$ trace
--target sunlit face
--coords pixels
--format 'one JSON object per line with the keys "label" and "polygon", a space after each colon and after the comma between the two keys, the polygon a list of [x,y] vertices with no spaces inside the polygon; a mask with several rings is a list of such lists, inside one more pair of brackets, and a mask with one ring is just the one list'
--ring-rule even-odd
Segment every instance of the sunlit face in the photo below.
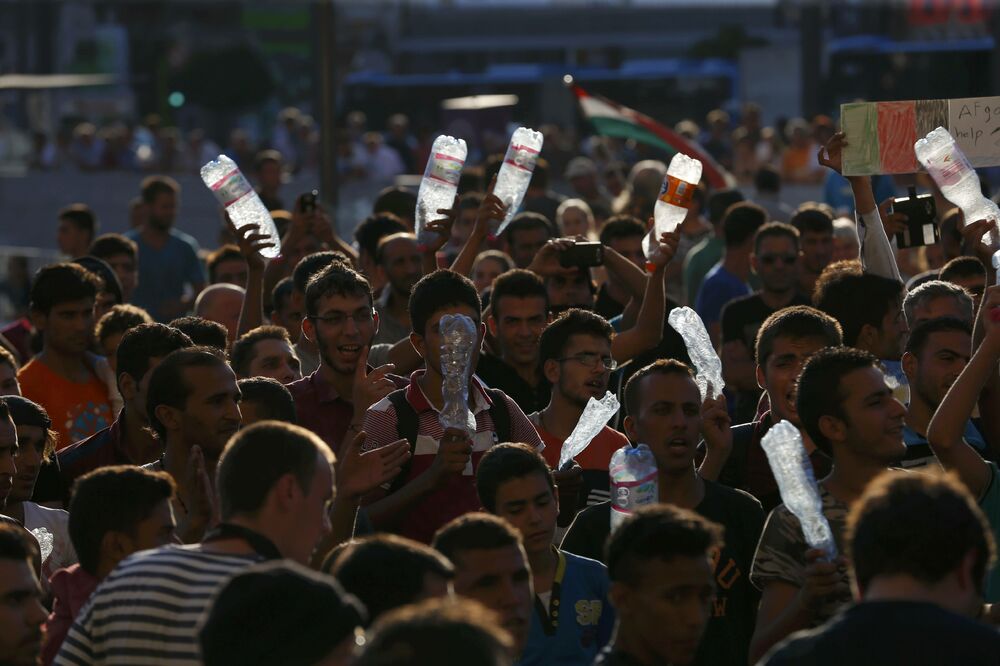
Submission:
{"label": "sunlit face", "polygon": [[878,336],[875,342],[875,349],[869,350],[881,359],[892,360],[899,360],[903,352],[909,331],[900,299],[889,306],[889,308],[882,320],[881,330],[878,331]]}
{"label": "sunlit face", "polygon": [[201,446],[207,459],[218,459],[230,437],[238,431],[241,423],[241,415],[239,407],[240,393],[235,375],[227,365],[187,367],[183,370],[185,383],[191,390],[179,419],[183,440],[192,445],[197,444]]}
{"label": "sunlit face", "polygon": [[592,231],[591,227],[591,223],[585,211],[579,208],[571,207],[564,210],[561,220],[561,227],[563,235],[567,237],[572,237],[581,236],[588,237]]}
{"label": "sunlit face", "polygon": [[664,373],[653,373],[641,379],[638,410],[626,418],[624,426],[630,439],[635,444],[644,443],[649,447],[655,458],[658,470],[665,472],[681,472],[691,470],[702,424],[700,391],[694,380],[688,375],[677,372]]}
{"label": "sunlit face", "polygon": [[765,290],[771,292],[787,292],[795,288],[798,277],[797,265],[799,257],[797,244],[794,239],[784,236],[774,236],[763,237],[757,244],[756,251],[752,258],[752,266],[759,277]]}
{"label": "sunlit face", "polygon": [[563,350],[561,358],[547,360],[544,368],[547,378],[561,397],[579,409],[584,409],[591,398],[600,399],[606,394],[611,372],[608,366],[613,364],[610,339],[584,334],[575,334],[570,336]]}
{"label": "sunlit face", "polygon": [[66,355],[81,355],[90,348],[95,318],[95,298],[85,298],[80,300],[63,302],[52,306],[48,314],[37,313],[33,320],[37,329],[44,332],[44,344]]}
{"label": "sunlit face", "polygon": [[422,258],[416,241],[407,237],[400,237],[386,243],[382,248],[382,258],[381,267],[385,274],[388,282],[397,295],[408,297],[410,292],[422,276]]}
{"label": "sunlit face", "polygon": [[757,368],[758,385],[767,392],[773,421],[787,420],[797,427],[801,427],[795,400],[795,388],[798,377],[805,362],[814,354],[826,346],[826,341],[819,337],[796,338],[785,336],[778,336],[774,341],[771,353],[764,365]]}
{"label": "sunlit face", "polygon": [[496,278],[504,272],[505,267],[499,260],[492,258],[484,258],[477,263],[474,269],[472,278],[477,291],[481,294],[488,288],[492,286]]}
{"label": "sunlit face", "polygon": [[249,377],[270,377],[283,384],[287,384],[301,378],[300,361],[289,343],[280,339],[269,338],[261,340],[254,344],[253,357],[249,366]]}
{"label": "sunlit face", "polygon": [[310,318],[306,323],[308,333],[315,341],[324,364],[340,374],[353,374],[356,368],[363,350],[369,348],[376,333],[378,320],[369,298],[364,295],[353,296],[338,294],[329,294],[321,297],[317,303],[315,318]]}
{"label": "sunlit face", "polygon": [[941,331],[930,334],[918,356],[907,353],[903,358],[903,367],[909,381],[912,392],[928,406],[935,409],[939,406],[945,395],[957,378],[967,365],[970,359],[971,337],[963,331]]}
{"label": "sunlit face", "polygon": [[540,297],[526,297],[506,296],[492,303],[494,314],[493,319],[494,335],[500,349],[502,358],[511,365],[522,366],[537,364],[538,358],[540,336],[547,323],[547,315],[545,299]]}
{"label": "sunlit face", "polygon": [[22,425],[17,425],[18,454],[15,462],[17,470],[13,483],[13,488],[9,498],[10,501],[26,501],[31,499],[43,459],[46,442],[46,430],[40,426]]}
{"label": "sunlit face", "polygon": [[905,452],[902,435],[904,425],[905,409],[901,403],[893,397],[892,391],[886,383],[884,374],[874,367],[866,367],[849,372],[841,378],[838,392],[844,397],[841,407],[845,419],[838,419],[832,416],[823,416],[820,420],[821,430],[826,419],[833,428],[834,438],[824,432],[832,440],[836,439],[856,456],[872,459],[887,465],[901,458]]}

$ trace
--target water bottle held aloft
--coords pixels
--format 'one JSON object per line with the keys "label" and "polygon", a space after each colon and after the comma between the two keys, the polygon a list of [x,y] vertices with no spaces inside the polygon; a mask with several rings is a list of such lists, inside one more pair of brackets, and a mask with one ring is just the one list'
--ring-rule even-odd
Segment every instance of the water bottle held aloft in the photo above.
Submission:
{"label": "water bottle held aloft", "polygon": [[209,162],[200,169],[201,178],[227,212],[234,226],[238,229],[250,225],[257,225],[257,233],[268,236],[268,241],[273,245],[260,249],[261,255],[267,258],[275,258],[280,252],[281,240],[271,215],[249,182],[243,175],[235,162],[225,155],[220,155],[217,159]]}
{"label": "water bottle held aloft", "polygon": [[647,445],[641,443],[634,447],[629,444],[619,449],[613,454],[609,467],[611,499],[611,532],[615,530],[627,516],[631,515],[639,507],[655,504],[659,500],[658,487],[658,471],[654,456]]}
{"label": "water bottle held aloft", "polygon": [[415,215],[415,228],[418,244],[426,246],[433,242],[432,233],[426,230],[426,225],[442,216],[436,211],[452,208],[462,170],[467,154],[467,147],[464,140],[445,135],[435,138],[418,193]]}
{"label": "water bottle held aloft", "polygon": [[703,164],[698,160],[678,152],[672,159],[662,184],[654,209],[654,226],[644,238],[642,242],[643,251],[648,260],[652,260],[659,251],[659,240],[664,233],[673,232],[684,220],[690,207],[694,193],[701,178]]}
{"label": "water bottle held aloft", "polygon": [[[980,220],[989,219],[1000,222],[1000,208],[991,200],[983,196],[979,178],[975,171],[953,137],[942,127],[938,127],[914,143],[914,149],[918,159],[938,186],[945,197],[962,210],[965,224],[968,225]],[[996,226],[989,233],[983,236],[982,242],[995,248],[1000,240]]]}
{"label": "water bottle held aloft", "polygon": [[495,183],[493,193],[507,207],[505,217],[500,223],[494,235],[499,237],[520,207],[529,184],[543,144],[543,135],[529,128],[519,127],[513,134]]}

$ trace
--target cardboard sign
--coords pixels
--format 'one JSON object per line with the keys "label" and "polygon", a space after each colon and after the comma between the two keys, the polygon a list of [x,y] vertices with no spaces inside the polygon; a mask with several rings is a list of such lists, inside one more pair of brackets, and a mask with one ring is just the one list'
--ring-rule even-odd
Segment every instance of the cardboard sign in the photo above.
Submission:
{"label": "cardboard sign", "polygon": [[945,127],[953,136],[974,167],[980,167],[1000,165],[1000,97],[985,97],[947,100],[927,100],[842,104],[841,109],[841,124],[846,135],[848,144],[843,153],[843,174],[849,176],[860,175],[911,173],[920,169],[913,147],[914,142],[937,127]]}

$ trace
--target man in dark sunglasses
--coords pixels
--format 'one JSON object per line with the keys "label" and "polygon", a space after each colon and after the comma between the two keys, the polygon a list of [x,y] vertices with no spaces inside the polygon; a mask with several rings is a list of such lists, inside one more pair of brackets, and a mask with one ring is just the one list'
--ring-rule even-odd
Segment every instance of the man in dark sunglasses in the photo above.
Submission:
{"label": "man in dark sunglasses", "polygon": [[793,305],[810,305],[810,301],[797,291],[799,272],[799,233],[793,226],[782,223],[767,223],[756,232],[750,262],[761,283],[761,289],[753,294],[729,302],[722,310],[722,353],[723,371],[727,386],[738,392],[736,422],[752,421],[761,391],[756,380],[753,353],[757,333],[763,322],[774,312]]}

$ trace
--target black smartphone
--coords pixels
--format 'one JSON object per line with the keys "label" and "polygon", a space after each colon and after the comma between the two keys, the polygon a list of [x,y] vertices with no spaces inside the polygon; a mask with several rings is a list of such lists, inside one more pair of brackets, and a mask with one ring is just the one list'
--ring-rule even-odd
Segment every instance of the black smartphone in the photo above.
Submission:
{"label": "black smartphone", "polygon": [[580,267],[585,268],[603,265],[603,247],[600,242],[580,241],[576,241],[572,246],[559,253],[559,261],[561,266],[567,268]]}
{"label": "black smartphone", "polygon": [[936,220],[936,208],[934,200],[931,194],[917,195],[915,187],[911,186],[907,197],[895,198],[890,211],[905,214],[908,218],[906,222],[907,227],[903,232],[895,234],[898,248],[902,249],[937,244],[940,240],[940,233]]}
{"label": "black smartphone", "polygon": [[315,212],[317,204],[318,193],[317,189],[312,191],[302,194],[300,198],[301,202],[301,209],[304,214],[311,214]]}

